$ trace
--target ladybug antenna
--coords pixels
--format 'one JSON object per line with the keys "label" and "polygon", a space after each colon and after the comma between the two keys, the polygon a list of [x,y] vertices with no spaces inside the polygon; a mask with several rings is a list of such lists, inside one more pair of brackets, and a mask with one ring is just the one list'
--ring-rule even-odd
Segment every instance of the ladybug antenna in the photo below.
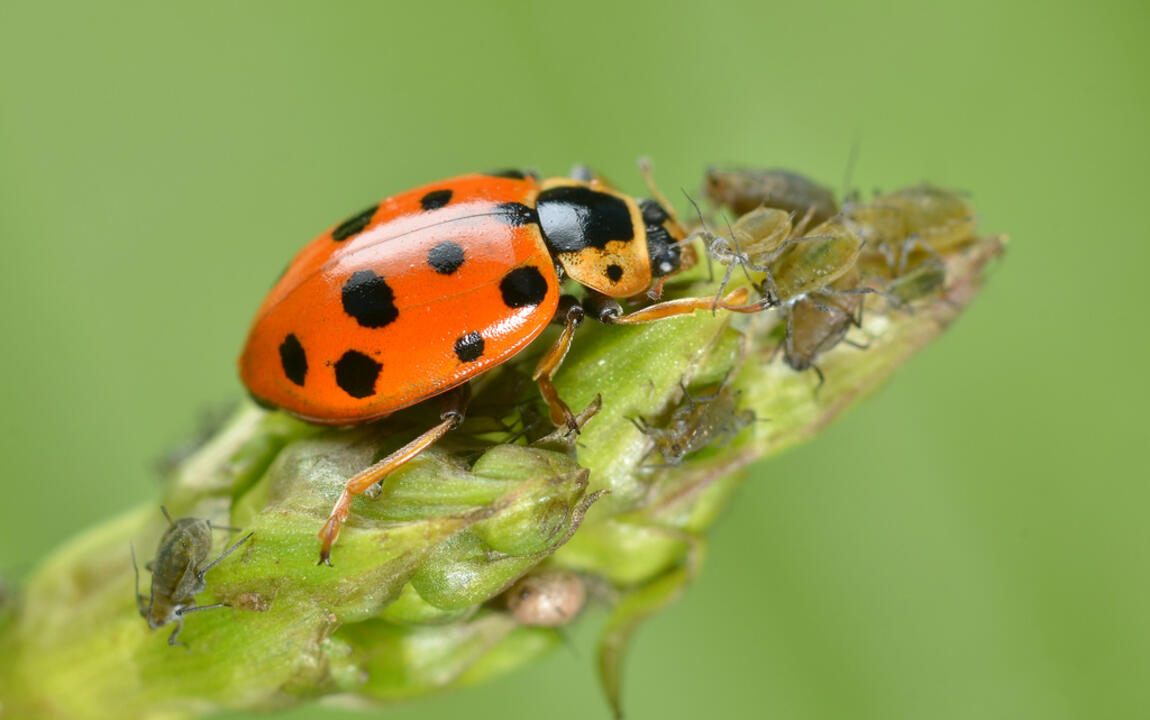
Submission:
{"label": "ladybug antenna", "polygon": [[655,184],[653,176],[653,166],[651,160],[645,156],[638,159],[638,166],[648,190],[654,200],[661,205],[676,225],[682,227],[674,208],[669,202],[666,197]]}
{"label": "ladybug antenna", "polygon": [[702,229],[691,233],[678,242],[681,247],[693,243],[694,237],[699,236],[704,239],[705,252],[708,268],[708,282],[713,281],[714,277],[712,260],[708,240],[712,240],[714,236],[710,231],[708,227],[698,204],[684,188],[680,188],[682,192],[695,211]]}

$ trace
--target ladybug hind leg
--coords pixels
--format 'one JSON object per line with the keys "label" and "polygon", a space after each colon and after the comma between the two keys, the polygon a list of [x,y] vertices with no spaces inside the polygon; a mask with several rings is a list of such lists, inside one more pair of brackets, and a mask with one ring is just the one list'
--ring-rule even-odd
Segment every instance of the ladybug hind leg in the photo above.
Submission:
{"label": "ladybug hind leg", "polygon": [[322,542],[318,564],[331,565],[330,558],[331,550],[349,513],[351,500],[356,495],[362,494],[389,474],[413,459],[462,422],[470,395],[469,386],[463,385],[442,395],[444,406],[440,422],[405,445],[349,479],[319,534]]}

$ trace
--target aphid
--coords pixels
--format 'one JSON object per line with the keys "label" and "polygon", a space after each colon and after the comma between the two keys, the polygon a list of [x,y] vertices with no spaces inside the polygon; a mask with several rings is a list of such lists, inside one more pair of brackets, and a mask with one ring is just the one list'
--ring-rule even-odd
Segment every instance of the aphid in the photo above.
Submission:
{"label": "aphid", "polygon": [[818,377],[820,387],[826,379],[820,368],[815,364],[819,357],[842,341],[851,327],[862,327],[863,292],[859,292],[861,274],[857,267],[852,268],[832,282],[825,291],[812,293],[785,307],[785,337],[782,344],[785,362],[797,372],[812,368]]}
{"label": "aphid", "polygon": [[728,235],[714,234],[704,230],[702,234],[708,256],[727,267],[715,299],[717,303],[725,291],[736,267],[741,267],[745,273],[751,270],[765,273],[765,294],[772,298],[777,296],[774,280],[769,264],[778,258],[793,240],[793,214],[773,208],[759,207],[741,216],[730,226]]}
{"label": "aphid", "polygon": [[[678,271],[687,256],[682,247],[686,234],[647,174],[653,199],[638,200],[613,189],[590,172],[581,179],[556,178],[543,181],[516,171],[446,179],[393,196],[343,221],[304,248],[270,292],[256,316],[239,363],[242,380],[255,398],[315,424],[346,425],[372,421],[438,395],[445,402],[440,423],[349,480],[321,532],[320,562],[330,564],[330,551],[350,510],[350,501],[462,423],[467,399],[466,382],[519,354],[555,319],[565,328],[537,365],[534,376],[554,423],[578,431],[573,413],[559,397],[552,380],[588,307],[606,324],[643,323],[714,307],[711,298],[683,298],[624,314],[616,300],[659,288],[660,280]],[[560,271],[587,289],[585,304],[560,301]],[[746,302],[746,290],[738,290],[720,308]]]}
{"label": "aphid", "polygon": [[168,645],[175,645],[183,626],[184,618],[188,613],[228,606],[224,603],[195,605],[195,596],[206,588],[205,574],[251,537],[252,532],[230,546],[211,562],[206,561],[212,549],[211,531],[215,529],[236,530],[228,527],[212,525],[210,521],[187,517],[174,521],[162,505],[161,509],[170,526],[160,539],[155,558],[144,567],[152,573],[150,596],[146,599],[139,591],[139,573],[133,546],[132,557],[135,575],[137,604],[140,615],[147,620],[149,628],[153,630],[174,622],[178,624],[169,638]]}
{"label": "aphid", "polygon": [[520,578],[505,594],[508,610],[519,623],[530,626],[553,627],[568,624],[578,615],[586,601],[586,588],[580,576],[570,571],[558,570],[546,570]]}
{"label": "aphid", "polygon": [[867,244],[868,252],[879,253],[886,262],[889,274],[896,276],[905,272],[916,249],[937,259],[941,255],[973,239],[977,217],[968,202],[956,191],[924,184],[877,196],[872,202],[847,208],[844,212],[845,220]]}
{"label": "aphid", "polygon": [[705,395],[693,396],[683,387],[683,401],[672,413],[666,424],[662,426],[653,426],[643,418],[631,419],[632,423],[643,433],[653,440],[653,445],[649,453],[657,450],[667,465],[675,466],[680,464],[685,457],[710,445],[722,436],[735,434],[756,420],[753,410],[737,410],[739,392],[733,391],[725,382],[713,392]]}
{"label": "aphid", "polygon": [[810,214],[810,221],[816,224],[824,222],[838,213],[839,209],[832,191],[795,172],[778,169],[746,169],[724,170],[709,168],[705,177],[705,192],[713,202],[728,207],[737,215],[743,215],[761,206],[778,209],[793,213],[800,218]]}
{"label": "aphid", "polygon": [[774,279],[776,299],[780,305],[795,301],[826,287],[853,268],[861,252],[862,242],[856,234],[838,218],[827,221],[814,228],[809,234],[793,244],[770,268]]}
{"label": "aphid", "polygon": [[886,293],[897,301],[900,306],[907,306],[912,302],[921,298],[936,294],[944,289],[946,276],[945,266],[941,261],[931,258],[921,262],[889,282],[886,287]]}

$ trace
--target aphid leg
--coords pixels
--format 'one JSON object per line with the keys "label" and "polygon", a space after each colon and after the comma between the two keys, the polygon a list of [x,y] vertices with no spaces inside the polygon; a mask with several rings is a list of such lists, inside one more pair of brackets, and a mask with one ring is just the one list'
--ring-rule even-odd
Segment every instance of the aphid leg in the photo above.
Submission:
{"label": "aphid leg", "polygon": [[186,648],[188,647],[185,643],[179,642],[177,638],[182,630],[184,621],[183,618],[182,613],[176,613],[176,626],[168,639],[168,645],[171,646],[180,645]]}
{"label": "aphid leg", "polygon": [[798,224],[794,225],[789,239],[796,238],[801,238],[805,232],[808,226],[813,219],[816,208],[814,206],[810,206]]}
{"label": "aphid leg", "polygon": [[197,578],[202,581],[205,574],[209,571],[229,555],[241,545],[250,539],[255,533],[250,533],[245,536],[224,550],[219,556],[202,568],[197,571]]}
{"label": "aphid leg", "polygon": [[329,517],[319,534],[322,542],[319,563],[331,566],[330,558],[331,548],[338,537],[341,528],[349,513],[352,497],[363,493],[373,485],[432,445],[448,432],[458,426],[463,420],[470,393],[468,385],[461,385],[443,395],[444,410],[441,414],[441,422],[373,465],[351,477],[334,505]]}
{"label": "aphid leg", "polygon": [[140,592],[139,587],[139,580],[140,576],[136,556],[134,550],[134,544],[130,542],[130,548],[133,567],[135,578],[135,590],[138,610],[141,617],[147,617],[147,611],[144,602],[144,598]]}
{"label": "aphid leg", "polygon": [[786,328],[784,340],[785,345],[785,354],[788,359],[796,355],[794,347],[794,316],[793,305],[788,305],[786,312]]}
{"label": "aphid leg", "polygon": [[175,613],[177,625],[169,637],[168,642],[169,646],[179,645],[189,649],[186,643],[179,642],[177,639],[183,628],[184,616],[189,613],[231,606],[226,603],[215,603],[209,605],[186,607],[181,608]]}
{"label": "aphid leg", "polygon": [[910,256],[916,246],[921,248],[938,262],[944,262],[941,254],[934,248],[924,241],[919,233],[915,233],[904,239],[899,248],[898,265],[896,272],[896,276],[900,276],[905,273]]}
{"label": "aphid leg", "polygon": [[[655,437],[659,436],[660,429],[651,427],[641,416],[637,418],[627,418],[642,434],[648,437]],[[639,460],[640,464],[644,463],[647,459],[654,452],[657,443],[652,442]]]}
{"label": "aphid leg", "polygon": [[583,321],[585,314],[583,308],[578,305],[573,305],[566,310],[564,328],[559,337],[540,360],[532,377],[537,383],[544,398],[547,403],[551,420],[556,425],[566,425],[571,432],[579,432],[579,426],[573,413],[560,397],[552,381],[554,375],[570,348],[575,330]]}
{"label": "aphid leg", "polygon": [[818,378],[818,383],[814,389],[814,393],[817,398],[819,392],[825,383],[825,376],[821,369],[816,364],[811,364],[810,367],[816,374]]}
{"label": "aphid leg", "polygon": [[208,520],[208,525],[210,529],[215,530],[221,530],[231,532],[237,532],[243,529],[242,528],[224,525],[217,525]]}

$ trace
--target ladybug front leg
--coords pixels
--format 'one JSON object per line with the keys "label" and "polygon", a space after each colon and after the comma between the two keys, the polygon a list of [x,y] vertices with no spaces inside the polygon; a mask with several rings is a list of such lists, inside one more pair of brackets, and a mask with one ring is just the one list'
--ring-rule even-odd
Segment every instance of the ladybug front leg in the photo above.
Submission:
{"label": "ladybug front leg", "polygon": [[470,389],[467,384],[443,394],[444,409],[441,415],[441,422],[381,460],[350,478],[319,534],[322,541],[319,563],[331,566],[330,557],[331,550],[349,513],[351,500],[418,455],[463,421],[467,403],[470,397]]}
{"label": "ladybug front leg", "polygon": [[566,425],[572,432],[577,432],[579,427],[576,417],[560,397],[552,381],[554,375],[570,348],[575,329],[582,323],[585,313],[580,305],[571,303],[565,313],[564,328],[559,337],[540,360],[532,377],[538,384],[542,395],[547,403],[551,420],[556,425]]}
{"label": "ladybug front leg", "polygon": [[720,300],[710,297],[682,298],[658,303],[630,313],[624,314],[618,302],[611,298],[597,294],[588,298],[588,307],[604,324],[621,325],[640,324],[677,316],[691,314],[698,310],[708,310],[723,309],[735,312],[752,313],[765,309],[769,304],[755,303],[744,305],[747,300],[748,292],[746,288],[739,288]]}

